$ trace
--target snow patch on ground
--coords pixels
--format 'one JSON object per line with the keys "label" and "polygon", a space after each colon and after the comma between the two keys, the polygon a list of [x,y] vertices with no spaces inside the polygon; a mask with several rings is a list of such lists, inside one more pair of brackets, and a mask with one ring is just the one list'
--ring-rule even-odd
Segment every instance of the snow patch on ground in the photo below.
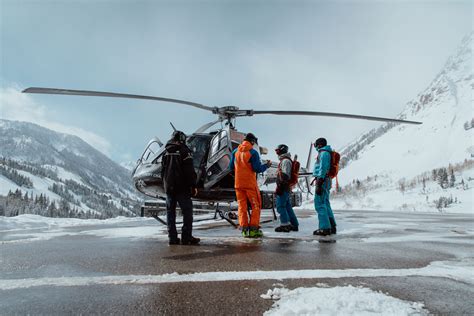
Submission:
{"label": "snow patch on ground", "polygon": [[[459,226],[458,222],[451,223],[450,220],[457,220],[462,215],[448,214],[435,214],[422,217],[417,216],[408,218],[392,217],[385,213],[378,214],[374,212],[368,213],[343,212],[335,214],[338,224],[338,234],[327,238],[346,243],[361,242],[372,243],[415,242],[440,242],[449,243],[454,240],[458,243],[470,245],[473,241],[474,233],[471,221],[465,221],[465,225]],[[162,239],[167,237],[166,227],[152,218],[130,217],[118,217],[104,220],[92,219],[53,218],[27,214],[14,217],[0,217],[0,242],[6,243],[21,242],[30,242],[50,239],[63,236],[82,235],[92,235],[105,238]],[[254,243],[255,239],[245,239],[241,237],[240,230],[232,229],[226,221],[209,219],[204,221],[194,223],[194,231],[204,242],[221,243]],[[317,227],[317,219],[314,211],[308,210],[297,210],[300,224],[298,232],[281,233],[274,232],[274,228],[279,225],[278,221],[263,224],[262,229],[266,240],[285,239],[319,243],[320,239],[314,237],[312,233]],[[441,225],[431,225],[426,228],[426,221],[439,219],[438,216],[447,220]],[[206,219],[211,215],[197,215],[194,219]]]}
{"label": "snow patch on ground", "polygon": [[106,228],[97,230],[93,230],[81,231],[80,234],[88,235],[92,235],[107,238],[128,238],[133,239],[156,238],[167,238],[164,233],[165,227],[149,226],[144,227],[132,227],[110,228]]}
{"label": "snow patch on ground", "polygon": [[271,299],[276,301],[270,310],[264,313],[264,315],[354,315],[392,315],[396,316],[413,315],[427,315],[428,311],[424,309],[422,303],[404,301],[370,289],[361,287],[354,287],[349,285],[343,287],[339,286],[331,288],[322,288],[318,287],[308,288],[298,288],[291,290],[284,288],[275,288],[260,296],[265,299]]}
{"label": "snow patch on ground", "polygon": [[37,229],[46,228],[50,229],[57,228],[62,228],[97,225],[111,225],[144,222],[153,222],[155,219],[135,218],[125,217],[121,216],[108,219],[88,219],[66,218],[57,218],[45,217],[37,215],[27,214],[23,214],[13,217],[8,217],[0,216],[0,232],[7,233],[5,232],[32,229]]}
{"label": "snow patch on ground", "polygon": [[[37,215],[26,214],[13,217],[0,217],[0,234],[4,234],[0,241],[3,243],[19,243],[41,241],[49,240],[54,238],[67,236],[92,235],[107,238],[129,238],[133,239],[146,238],[161,238],[165,237],[164,226],[157,226],[155,219],[145,218],[133,218],[120,216],[115,218],[101,220],[97,219],[57,218],[42,217]],[[80,226],[88,229],[86,230],[79,230]],[[92,225],[95,229],[89,229]],[[113,226],[111,229],[105,226]]]}
{"label": "snow patch on ground", "polygon": [[159,275],[117,275],[86,277],[55,277],[20,279],[0,279],[0,290],[9,290],[42,286],[80,286],[112,284],[116,285],[129,284],[155,284],[189,282],[212,282],[254,280],[320,279],[329,278],[348,278],[397,277],[414,277],[418,276],[447,278],[474,285],[474,275],[472,271],[474,258],[466,258],[455,261],[445,261],[433,262],[428,266],[421,268],[395,269],[331,269],[263,271],[231,271],[205,272],[186,274],[180,274],[176,273]]}

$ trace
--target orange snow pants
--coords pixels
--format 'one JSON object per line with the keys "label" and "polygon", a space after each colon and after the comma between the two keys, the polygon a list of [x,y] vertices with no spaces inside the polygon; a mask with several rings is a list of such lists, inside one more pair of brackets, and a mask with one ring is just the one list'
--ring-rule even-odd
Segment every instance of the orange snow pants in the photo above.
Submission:
{"label": "orange snow pants", "polygon": [[[253,227],[258,228],[260,225],[261,203],[261,197],[260,192],[257,187],[254,189],[236,189],[236,196],[238,204],[238,213],[239,223],[240,227]],[[249,220],[248,216],[248,202],[250,202],[251,210],[251,215]]]}

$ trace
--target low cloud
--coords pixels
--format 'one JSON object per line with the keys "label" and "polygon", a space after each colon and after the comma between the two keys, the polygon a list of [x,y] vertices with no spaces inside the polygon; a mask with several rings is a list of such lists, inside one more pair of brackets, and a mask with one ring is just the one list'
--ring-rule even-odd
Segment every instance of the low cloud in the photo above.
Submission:
{"label": "low cloud", "polygon": [[39,104],[30,96],[21,92],[22,89],[16,85],[15,85],[0,88],[0,110],[1,118],[4,119],[31,122],[58,132],[75,135],[79,137],[106,155],[110,156],[111,144],[104,138],[96,134],[77,127],[65,125],[61,123],[52,121],[48,117],[48,110],[46,106]]}

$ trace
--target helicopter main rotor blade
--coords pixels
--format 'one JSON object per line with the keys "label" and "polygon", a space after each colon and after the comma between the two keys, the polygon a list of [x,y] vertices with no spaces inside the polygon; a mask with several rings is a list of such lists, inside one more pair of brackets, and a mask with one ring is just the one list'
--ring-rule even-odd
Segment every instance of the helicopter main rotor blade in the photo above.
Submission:
{"label": "helicopter main rotor blade", "polygon": [[263,110],[261,111],[257,110],[250,113],[255,114],[262,114],[285,115],[290,115],[313,116],[321,116],[334,117],[347,118],[368,120],[375,121],[390,122],[410,124],[422,124],[421,122],[396,119],[380,117],[369,116],[349,114],[339,113],[324,112],[304,111],[267,111]]}
{"label": "helicopter main rotor blade", "polygon": [[127,98],[160,101],[174,103],[183,104],[191,106],[205,110],[210,111],[214,113],[217,108],[211,107],[201,104],[193,102],[183,100],[167,98],[150,96],[117,93],[96,91],[82,90],[59,89],[51,88],[30,87],[22,91],[24,93],[51,94],[65,95],[88,96],[106,97]]}
{"label": "helicopter main rotor blade", "polygon": [[202,126],[194,132],[197,133],[203,133],[205,131],[209,128],[218,123],[222,122],[222,120],[220,119],[217,120],[212,122],[210,122]]}

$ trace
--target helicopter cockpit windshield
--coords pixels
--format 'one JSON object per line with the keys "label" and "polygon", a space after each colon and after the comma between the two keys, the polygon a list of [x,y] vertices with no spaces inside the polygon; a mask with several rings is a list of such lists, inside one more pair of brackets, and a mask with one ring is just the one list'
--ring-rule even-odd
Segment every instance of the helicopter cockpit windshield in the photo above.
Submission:
{"label": "helicopter cockpit windshield", "polygon": [[139,161],[142,163],[151,163],[156,157],[160,150],[162,146],[162,143],[157,139],[155,138],[150,141],[143,154]]}

